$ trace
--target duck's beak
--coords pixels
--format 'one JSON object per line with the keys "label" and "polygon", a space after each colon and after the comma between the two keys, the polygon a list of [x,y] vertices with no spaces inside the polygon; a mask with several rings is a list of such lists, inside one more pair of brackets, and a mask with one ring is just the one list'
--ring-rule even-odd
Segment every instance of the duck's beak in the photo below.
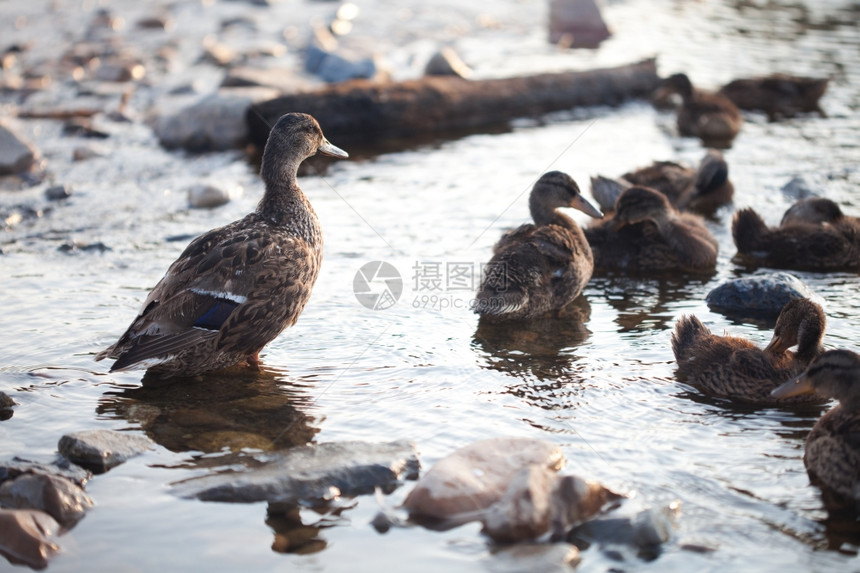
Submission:
{"label": "duck's beak", "polygon": [[599,219],[603,217],[603,213],[580,195],[576,195],[576,197],[570,202],[569,206],[578,210],[594,218]]}
{"label": "duck's beak", "polygon": [[771,396],[775,398],[788,398],[804,394],[814,393],[814,389],[805,372],[799,376],[788,381],[776,388],[771,392]]}
{"label": "duck's beak", "polygon": [[774,354],[781,354],[785,352],[788,348],[783,341],[778,335],[774,334],[773,338],[763,351],[768,352]]}
{"label": "duck's beak", "polygon": [[318,147],[318,152],[330,156],[340,158],[348,158],[349,156],[347,152],[330,143],[327,139],[324,139],[322,144]]}

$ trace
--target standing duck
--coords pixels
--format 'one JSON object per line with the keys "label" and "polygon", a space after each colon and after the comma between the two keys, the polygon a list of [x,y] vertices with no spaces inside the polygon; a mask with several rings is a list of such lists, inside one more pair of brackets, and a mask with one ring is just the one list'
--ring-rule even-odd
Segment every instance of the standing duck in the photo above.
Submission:
{"label": "standing duck", "polygon": [[744,208],[735,213],[732,224],[732,234],[739,258],[745,261],[775,268],[820,271],[857,270],[860,266],[860,220],[854,217],[845,216],[837,204],[827,199],[810,198],[799,201],[787,210],[779,227],[768,227],[760,216],[752,208]]}
{"label": "standing duck", "polygon": [[686,74],[679,73],[662,80],[663,88],[678,93],[682,100],[677,112],[677,124],[680,135],[697,137],[707,144],[710,143],[718,147],[728,147],[738,133],[742,124],[742,117],[738,108],[729,98],[722,94],[695,89]]}
{"label": "standing duck", "polygon": [[802,113],[817,112],[822,118],[827,116],[818,104],[828,86],[828,79],[804,77],[778,73],[767,76],[732,80],[717,92],[727,97],[740,109],[765,112],[771,122],[783,117],[790,118]]}
{"label": "standing duck", "polygon": [[291,113],[282,116],[271,130],[263,153],[261,173],[266,190],[255,211],[234,222],[201,235],[191,242],[147,297],[139,314],[116,343],[97,354],[96,359],[115,358],[110,372],[146,368],[162,376],[192,376],[242,363],[257,368],[259,351],[287,327],[295,323],[309,298],[320,267],[322,255],[322,234],[316,214],[297,182],[297,169],[304,160],[318,152],[345,159],[347,153],[328,142],[315,119],[307,114]]}
{"label": "standing duck", "polygon": [[567,174],[557,171],[551,171],[541,176],[532,189],[529,200],[530,211],[534,224],[525,224],[505,234],[494,247],[494,255],[486,267],[486,272],[476,296],[473,310],[488,320],[495,321],[534,318],[550,312],[558,314],[562,308],[579,296],[592,274],[593,262],[591,250],[580,227],[568,216],[558,211],[559,207],[573,207],[595,218],[602,217],[601,212],[583,198],[575,181]]}
{"label": "standing duck", "polygon": [[[771,391],[784,382],[800,373],[822,352],[821,342],[827,320],[821,307],[808,299],[794,299],[785,305],[777,319],[772,339],[764,350],[744,338],[714,335],[696,316],[682,316],[676,324],[671,341],[678,368],[679,378],[709,395],[749,404],[764,405],[823,401],[815,397],[781,398],[771,396]],[[797,352],[789,352],[788,348],[797,345]]]}
{"label": "standing duck", "polygon": [[708,214],[732,200],[734,189],[728,177],[728,166],[721,151],[709,148],[697,167],[686,166],[672,161],[657,161],[648,166],[627,173],[616,179],[599,176],[591,178],[591,190],[601,209],[605,212],[613,210],[615,202],[624,190],[633,186],[649,187],[663,193],[674,207],[682,211],[686,210]]}
{"label": "standing duck", "polygon": [[821,488],[827,509],[855,511],[860,510],[860,355],[848,350],[839,349],[826,351],[810,364],[807,370],[797,378],[787,382],[773,391],[773,396],[780,399],[813,393],[823,398],[834,398],[840,402],[822,416],[806,438],[803,460],[812,483]]}
{"label": "standing duck", "polygon": [[712,272],[715,268],[718,249],[717,241],[699,216],[687,213],[679,213],[662,193],[645,187],[631,187],[623,192],[616,202],[614,216],[594,224],[584,231],[593,252],[595,269],[640,272],[680,271],[687,272]]}

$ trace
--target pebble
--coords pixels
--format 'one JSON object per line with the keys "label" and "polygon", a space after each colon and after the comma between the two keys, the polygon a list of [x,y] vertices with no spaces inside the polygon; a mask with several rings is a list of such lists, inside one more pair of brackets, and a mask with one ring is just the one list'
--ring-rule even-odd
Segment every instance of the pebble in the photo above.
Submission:
{"label": "pebble", "polygon": [[78,162],[98,157],[103,157],[107,155],[107,151],[101,147],[91,146],[78,146],[73,149],[72,156],[73,161]]}
{"label": "pebble", "polygon": [[47,567],[49,558],[58,551],[60,547],[54,542],[61,526],[49,515],[39,510],[11,509],[0,509],[0,551],[12,564],[22,564],[38,570]]}
{"label": "pebble", "polygon": [[802,298],[810,298],[820,303],[824,302],[805,283],[795,276],[786,272],[774,272],[776,273],[759,274],[733,279],[711,290],[706,297],[706,302],[711,310],[730,315],[757,315],[776,318],[784,306],[791,300]]}
{"label": "pebble", "polygon": [[54,185],[46,189],[44,193],[45,198],[50,201],[55,201],[67,199],[72,195],[72,186],[65,184]]}
{"label": "pebble", "polygon": [[189,479],[174,486],[174,491],[178,496],[210,501],[249,503],[261,501],[286,503],[304,501],[331,501],[339,495],[353,496],[371,493],[377,488],[390,492],[398,486],[403,479],[417,479],[419,464],[414,444],[401,440],[386,443],[350,442],[325,443],[296,447],[285,451],[266,454],[266,463],[243,471],[226,472]]}
{"label": "pebble", "polygon": [[560,449],[549,442],[529,438],[504,437],[482,440],[462,447],[438,462],[423,476],[405,499],[403,506],[413,516],[464,522],[480,518],[482,511],[502,499],[511,481],[520,470],[534,465],[556,471],[564,465],[564,459]]}
{"label": "pebble", "polygon": [[0,484],[0,505],[7,508],[41,510],[48,514],[66,528],[70,528],[82,518],[87,510],[95,504],[82,487],[68,479],[55,475],[26,473]]}
{"label": "pebble", "polygon": [[96,473],[102,473],[148,450],[153,449],[154,443],[147,438],[142,436],[110,430],[95,429],[75,432],[66,434],[59,440],[58,449],[60,453],[73,462],[82,466]]}
{"label": "pebble", "polygon": [[12,130],[9,126],[0,121],[0,175],[15,174],[27,171],[34,166],[36,159],[36,151],[32,144],[25,140]]}
{"label": "pebble", "polygon": [[241,187],[237,187],[231,190],[216,186],[212,184],[198,183],[190,187],[187,193],[189,206],[193,208],[214,208],[226,204],[234,198],[240,196],[243,191]]}

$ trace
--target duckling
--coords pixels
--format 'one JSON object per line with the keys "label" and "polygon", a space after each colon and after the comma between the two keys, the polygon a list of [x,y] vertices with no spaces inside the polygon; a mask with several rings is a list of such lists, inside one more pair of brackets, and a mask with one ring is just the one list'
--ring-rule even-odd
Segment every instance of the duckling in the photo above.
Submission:
{"label": "duckling", "polygon": [[579,296],[591,276],[593,268],[592,252],[580,227],[568,216],[558,211],[559,207],[573,207],[596,219],[603,215],[583,197],[577,184],[569,175],[558,171],[551,171],[541,176],[532,189],[529,200],[529,207],[534,224],[525,224],[505,234],[494,247],[494,254],[487,266],[487,271],[477,293],[473,310],[484,318],[495,321],[533,318],[551,312],[557,315],[562,308]]}
{"label": "duckling", "polygon": [[657,161],[648,166],[624,174],[618,179],[612,179],[601,176],[591,178],[591,190],[601,209],[605,212],[613,210],[615,202],[620,194],[626,189],[635,186],[649,187],[666,195],[672,205],[682,211],[686,210],[703,213],[712,213],[720,206],[732,200],[734,189],[728,177],[728,166],[721,152],[715,149],[709,149],[696,168],[669,161]]}
{"label": "duckling", "polygon": [[629,271],[661,271],[678,270],[686,272],[712,272],[715,268],[718,249],[717,241],[699,216],[687,213],[680,213],[672,206],[664,195],[652,189],[636,186],[624,191],[617,200],[614,216],[591,225],[584,231],[593,252],[595,269]]}
{"label": "duckling", "polygon": [[755,111],[764,111],[771,122],[781,118],[790,118],[802,113],[817,112],[822,118],[827,116],[818,104],[828,86],[829,79],[805,77],[777,73],[768,76],[739,79],[730,82],[717,91],[727,97],[740,109]]}
{"label": "duckling", "polygon": [[722,94],[695,89],[686,74],[678,73],[663,80],[662,85],[669,90],[673,90],[681,96],[682,102],[677,112],[677,124],[680,135],[698,137],[706,143],[710,142],[719,147],[727,147],[738,133],[742,124],[742,117],[738,108],[729,98]]}
{"label": "duckling", "polygon": [[810,364],[806,371],[796,378],[775,389],[772,393],[775,398],[784,399],[789,397],[814,393],[822,397],[835,399],[840,402],[821,417],[810,432],[806,440],[803,460],[811,482],[821,488],[826,506],[832,510],[846,509],[855,511],[860,509],[860,428],[860,355],[848,350],[838,349],[824,352]]}
{"label": "duckling", "polygon": [[732,224],[732,233],[739,259],[746,262],[770,266],[775,268],[820,271],[854,270],[860,268],[860,220],[844,215],[838,205],[827,199],[811,198],[799,201],[787,210],[779,227],[769,228],[758,214],[751,208],[742,209],[735,213]]}
{"label": "duckling", "polygon": [[[803,402],[821,402],[814,396],[789,399],[772,397],[771,391],[785,381],[799,374],[823,351],[821,344],[827,319],[821,307],[810,299],[793,299],[785,305],[777,319],[772,340],[763,350],[748,340],[739,337],[714,335],[696,316],[682,316],[676,324],[671,341],[678,368],[679,378],[700,389],[709,395],[749,404],[770,405]],[[787,350],[795,344],[797,348],[795,354]]]}
{"label": "duckling", "polygon": [[259,366],[259,353],[262,348],[297,320],[309,298],[319,271],[322,255],[322,237],[320,225],[312,206],[297,183],[297,169],[305,159],[317,153],[343,158],[349,156],[325,138],[316,120],[307,114],[292,113],[282,116],[272,129],[263,153],[261,172],[265,192],[255,211],[234,222],[203,234],[192,241],[146,298],[138,315],[117,342],[97,354],[95,359],[114,358],[110,372],[144,368],[163,377],[192,376],[242,363],[255,368]]}

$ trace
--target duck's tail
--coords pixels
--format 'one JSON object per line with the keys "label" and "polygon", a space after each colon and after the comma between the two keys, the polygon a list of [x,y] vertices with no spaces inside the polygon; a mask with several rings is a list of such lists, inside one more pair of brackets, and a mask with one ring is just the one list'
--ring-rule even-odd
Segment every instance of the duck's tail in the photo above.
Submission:
{"label": "duck's tail", "polygon": [[599,175],[591,177],[591,193],[604,213],[614,210],[616,201],[623,191],[631,186],[628,182],[622,179],[614,179]]}
{"label": "duck's tail", "polygon": [[675,326],[671,339],[671,344],[676,360],[679,364],[689,359],[690,357],[689,349],[693,346],[700,337],[710,335],[710,330],[695,316],[692,315],[680,317]]}
{"label": "duck's tail", "polygon": [[761,249],[764,236],[767,233],[768,229],[762,218],[752,208],[744,208],[735,213],[732,223],[732,235],[736,246],[739,253],[750,253]]}

